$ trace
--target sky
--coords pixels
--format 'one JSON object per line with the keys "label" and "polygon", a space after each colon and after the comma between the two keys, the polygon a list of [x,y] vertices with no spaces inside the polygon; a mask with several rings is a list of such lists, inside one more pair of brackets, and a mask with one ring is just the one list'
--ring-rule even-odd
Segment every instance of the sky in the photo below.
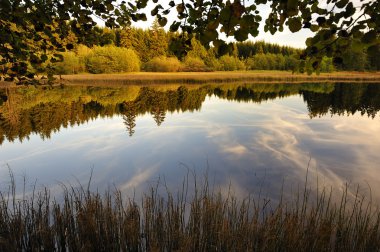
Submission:
{"label": "sky", "polygon": [[[313,34],[310,30],[306,29],[302,29],[302,30],[296,33],[292,33],[285,27],[283,32],[279,32],[274,35],[270,34],[269,32],[265,33],[264,30],[264,20],[269,15],[270,9],[268,5],[263,6],[258,6],[258,9],[263,18],[259,30],[259,35],[256,37],[249,36],[249,40],[254,41],[264,40],[264,41],[277,44],[286,46],[290,46],[298,48],[306,48],[305,42],[307,38],[313,36]],[[150,10],[154,8],[154,4],[150,3],[147,8],[142,12],[146,13],[148,20],[147,22],[140,21],[136,23],[133,23],[133,26],[141,28],[148,29],[151,25],[154,19],[150,14]],[[168,17],[169,22],[165,28],[166,30],[170,25],[171,21],[175,19],[176,10],[173,10]],[[227,38],[221,34],[220,37],[221,39],[229,41],[234,41],[232,37]]]}
{"label": "sky", "polygon": [[[274,35],[264,32],[264,22],[266,18],[270,12],[270,7],[267,3],[267,5],[258,5],[257,8],[260,12],[260,14],[263,18],[259,30],[259,34],[256,38],[250,36],[249,40],[254,41],[263,40],[267,42],[279,44],[279,45],[290,46],[298,48],[304,48],[306,47],[305,43],[306,39],[313,36],[313,33],[308,29],[302,29],[298,32],[294,33],[290,32],[290,30],[285,27],[283,32],[278,32]],[[149,28],[155,17],[151,17],[150,12],[154,7],[155,5],[150,1],[147,7],[143,12],[147,14],[148,21],[135,23],[134,26],[142,28]],[[327,0],[323,0],[319,1],[319,7],[324,8],[331,9],[334,4],[332,3],[327,4]],[[357,8],[363,4],[375,0],[350,0]],[[169,22],[165,28],[167,30],[170,24],[175,18],[176,11],[174,10],[169,14],[168,18]],[[233,38],[227,38],[222,36],[219,38],[229,41],[234,41]],[[245,0],[246,4],[252,4],[255,0]],[[162,0],[161,4],[166,7]],[[334,12],[339,10],[335,9]],[[167,4],[170,1],[166,1]]]}

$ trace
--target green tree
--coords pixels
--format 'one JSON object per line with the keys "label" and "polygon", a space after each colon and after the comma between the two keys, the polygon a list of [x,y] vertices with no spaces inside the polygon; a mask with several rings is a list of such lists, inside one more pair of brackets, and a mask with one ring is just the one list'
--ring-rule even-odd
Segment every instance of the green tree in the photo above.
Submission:
{"label": "green tree", "polygon": [[[264,29],[272,34],[283,31],[284,27],[288,27],[291,32],[297,32],[303,29],[308,29],[316,34],[306,41],[307,49],[300,57],[315,69],[319,67],[324,55],[334,58],[334,63],[342,63],[342,56],[348,47],[350,38],[357,38],[363,47],[369,51],[374,51],[379,44],[380,22],[380,2],[372,0],[368,1],[361,1],[359,6],[355,6],[353,1],[345,0],[331,0],[325,5],[320,5],[318,1],[291,0],[287,1],[279,0],[259,0],[251,1],[229,0],[225,1],[215,0],[193,1],[174,0],[164,3],[153,0],[154,5],[150,15],[156,16],[159,24],[164,27],[169,20],[165,17],[175,10],[177,18],[169,25],[172,32],[180,30],[188,35],[179,37],[184,42],[178,41],[172,45],[187,50],[188,41],[194,36],[205,46],[209,48],[211,41],[221,55],[233,51],[233,44],[228,44],[219,37],[219,33],[223,33],[228,37],[233,37],[238,41],[246,41],[249,35],[258,36],[260,23],[263,19],[258,6],[265,4],[270,4],[270,12],[265,21]],[[93,19],[94,14],[105,21],[106,27],[113,28],[130,26],[131,21],[146,20],[146,15],[138,12],[148,6],[149,0],[122,1],[108,0],[2,0],[0,3],[0,49],[2,76],[10,80],[16,78],[21,81],[25,81],[35,75],[28,70],[28,64],[38,65],[48,61],[53,62],[62,60],[62,55],[58,52],[73,48],[73,44],[68,42],[66,38],[70,31],[74,32],[79,39],[91,32],[96,23]],[[302,62],[300,68],[305,66],[306,62]]]}
{"label": "green tree", "polygon": [[166,33],[164,30],[159,24],[157,18],[153,23],[151,27],[148,32],[148,38],[147,40],[149,51],[147,58],[149,60],[159,56],[166,56],[166,55],[168,51],[168,36],[167,38]]}
{"label": "green tree", "polygon": [[57,74],[75,74],[80,73],[85,71],[85,63],[81,62],[79,57],[73,52],[65,52],[62,54],[64,59],[62,62],[58,62],[54,64],[54,73]]}
{"label": "green tree", "polygon": [[42,64],[47,61],[52,63],[63,60],[63,56],[59,52],[65,51],[65,49],[71,49],[75,46],[67,39],[70,32],[73,31],[78,38],[83,37],[92,32],[92,28],[96,26],[96,22],[92,19],[94,14],[100,17],[105,21],[106,26],[112,28],[122,26],[129,25],[131,19],[146,19],[145,14],[138,14],[135,9],[124,2],[120,4],[112,0],[95,0],[83,1],[75,0],[71,1],[65,0],[13,0],[2,0],[0,3],[0,54],[1,76],[8,80],[17,80],[21,82],[29,81],[33,79],[34,75],[28,68],[28,64],[31,64],[33,68],[37,68]]}
{"label": "green tree", "polygon": [[113,46],[107,46],[103,47],[94,47],[87,57],[86,64],[87,70],[91,73],[106,73],[129,72],[135,72],[140,70],[140,62],[138,57],[136,53],[132,49],[120,48]]}
{"label": "green tree", "polygon": [[218,70],[228,71],[243,70],[245,69],[245,66],[243,62],[241,61],[236,57],[228,55],[225,55],[221,57],[220,56],[219,61],[220,65]]}

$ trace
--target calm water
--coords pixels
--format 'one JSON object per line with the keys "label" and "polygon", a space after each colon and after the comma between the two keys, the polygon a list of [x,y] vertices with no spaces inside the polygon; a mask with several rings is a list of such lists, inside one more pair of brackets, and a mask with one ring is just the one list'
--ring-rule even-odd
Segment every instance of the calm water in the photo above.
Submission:
{"label": "calm water", "polygon": [[0,187],[4,190],[9,184],[9,166],[20,184],[25,177],[28,188],[35,184],[60,190],[59,183],[74,184],[80,183],[86,184],[93,169],[92,187],[101,189],[117,187],[128,193],[140,193],[159,180],[170,188],[180,187],[183,179],[189,172],[194,172],[200,177],[207,173],[212,184],[219,188],[227,188],[231,185],[236,195],[263,192],[270,197],[277,197],[283,184],[290,191],[302,186],[308,169],[308,182],[311,186],[324,185],[339,188],[347,182],[353,185],[360,184],[365,192],[371,188],[373,196],[380,200],[380,116],[380,84],[300,84],[290,85],[258,84],[254,85],[153,86],[103,87],[60,87],[44,89],[34,87],[0,90]]}

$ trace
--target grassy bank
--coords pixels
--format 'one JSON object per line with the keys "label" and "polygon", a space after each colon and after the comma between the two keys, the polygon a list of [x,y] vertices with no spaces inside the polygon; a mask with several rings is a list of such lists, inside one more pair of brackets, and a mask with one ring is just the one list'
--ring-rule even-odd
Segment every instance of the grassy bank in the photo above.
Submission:
{"label": "grassy bank", "polygon": [[64,188],[62,203],[52,199],[48,189],[16,199],[15,186],[11,187],[9,191],[0,193],[0,251],[185,251],[378,251],[380,247],[380,213],[373,205],[358,195],[351,197],[347,191],[343,192],[341,199],[337,204],[332,199],[335,195],[327,190],[320,192],[315,200],[310,200],[310,191],[306,189],[289,201],[282,200],[274,206],[270,201],[257,197],[249,197],[244,200],[238,200],[232,195],[225,197],[220,193],[210,190],[207,183],[195,187],[195,191],[189,193],[185,182],[182,191],[174,195],[169,192],[160,195],[158,188],[153,188],[141,197],[141,201],[136,199],[125,199],[120,191],[108,192],[101,194],[82,188]]}
{"label": "grassy bank", "polygon": [[293,74],[291,72],[281,71],[234,71],[232,72],[214,72],[182,73],[150,73],[144,72],[125,74],[105,74],[93,75],[89,74],[71,75],[66,75],[62,76],[64,83],[68,84],[91,85],[95,85],[132,84],[136,85],[143,84],[194,84],[217,83],[239,83],[243,82],[268,83],[310,82],[380,82],[380,72],[373,73],[355,72],[346,72],[324,73],[319,75]]}
{"label": "grassy bank", "polygon": [[[376,83],[380,82],[380,72],[344,72],[322,73],[319,75],[313,74],[313,75],[294,73],[283,71],[258,70],[256,71],[248,71],[194,72],[175,72],[171,73],[165,72],[140,72],[130,73],[108,74],[81,74],[56,76],[58,83],[70,85],[92,85],[106,86],[125,85],[140,85],[171,84],[180,85],[187,84],[202,84],[225,83],[241,84],[250,83],[291,83],[334,82],[357,82]],[[16,85],[14,83],[0,81],[0,87],[11,87]]]}

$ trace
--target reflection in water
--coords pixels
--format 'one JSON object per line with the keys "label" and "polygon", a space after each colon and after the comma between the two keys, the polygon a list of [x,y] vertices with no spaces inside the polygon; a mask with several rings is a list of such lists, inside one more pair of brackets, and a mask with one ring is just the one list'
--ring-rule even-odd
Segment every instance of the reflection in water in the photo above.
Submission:
{"label": "reflection in water", "polygon": [[[210,176],[216,179],[218,186],[228,188],[231,182],[236,193],[252,192],[263,186],[272,194],[280,192],[283,179],[293,185],[304,181],[309,160],[310,181],[315,181],[318,173],[320,185],[341,185],[343,181],[368,182],[374,191],[380,191],[380,170],[378,170],[380,142],[380,127],[376,115],[380,108],[380,84],[261,84],[240,86],[230,85],[169,86],[142,87],[138,86],[114,87],[57,87],[45,90],[33,87],[1,90],[0,123],[1,150],[0,165],[0,177],[5,177],[7,172],[3,165],[7,163],[14,169],[20,169],[46,183],[73,175],[85,183],[89,175],[89,166],[97,168],[93,182],[96,186],[103,186],[110,181],[127,190],[138,187],[143,183],[163,174],[167,180],[176,182],[186,174],[185,166],[191,169],[196,168],[201,173],[210,164]],[[21,144],[15,141],[29,139]],[[340,115],[330,117],[325,114]]]}
{"label": "reflection in water", "polygon": [[258,84],[245,86],[223,85],[182,86],[165,88],[165,86],[157,88],[153,87],[140,87],[136,86],[112,88],[86,87],[59,87],[43,90],[34,87],[0,90],[0,96],[2,104],[0,108],[0,145],[6,139],[12,142],[17,139],[21,141],[28,138],[31,133],[38,133],[43,139],[50,138],[52,132],[58,132],[60,128],[82,124],[98,117],[110,117],[114,115],[123,115],[124,123],[130,136],[135,133],[136,121],[137,116],[150,113],[158,127],[164,122],[167,112],[199,110],[207,95],[215,95],[220,98],[228,100],[259,103],[270,100],[301,94],[306,104],[311,118],[325,115],[329,113],[338,115],[359,113],[374,118],[380,109],[380,85],[376,84]]}

